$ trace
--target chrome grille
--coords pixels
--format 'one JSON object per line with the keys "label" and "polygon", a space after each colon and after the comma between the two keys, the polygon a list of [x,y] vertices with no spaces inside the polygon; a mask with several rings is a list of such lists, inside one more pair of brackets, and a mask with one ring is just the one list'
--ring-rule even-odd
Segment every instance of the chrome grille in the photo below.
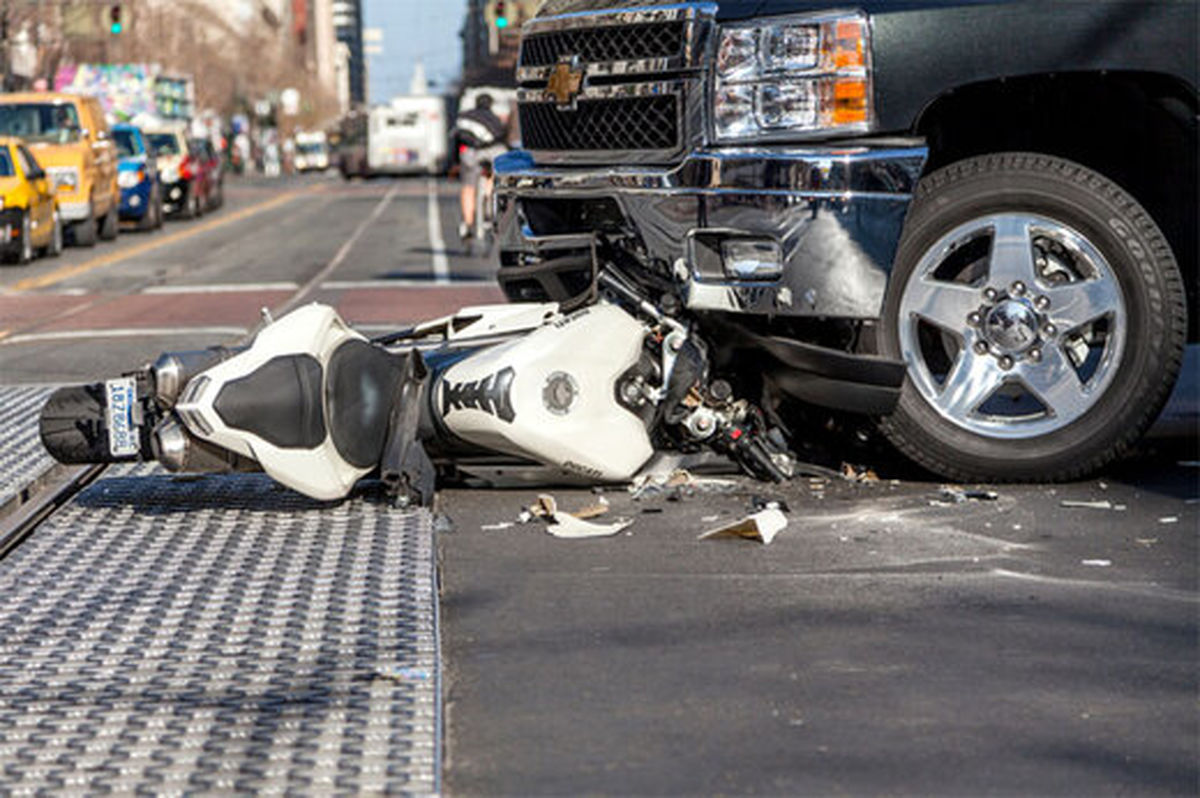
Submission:
{"label": "chrome grille", "polygon": [[678,145],[678,97],[673,95],[656,96],[579,102],[575,110],[560,110],[552,103],[524,103],[519,106],[519,118],[524,145],[533,150],[572,150],[595,151],[632,150],[668,150]]}
{"label": "chrome grille", "polygon": [[654,58],[669,58],[682,55],[685,39],[685,23],[681,21],[663,23],[562,30],[530,35],[523,39],[520,60],[521,67],[551,66],[564,57],[577,57],[582,63],[615,62]]}
{"label": "chrome grille", "polygon": [[543,164],[668,163],[702,134],[704,60],[710,49],[716,2],[637,4],[636,0],[606,1],[604,8],[588,14],[574,11],[578,6],[544,5],[540,16],[525,24],[517,71],[518,115],[523,145]]}

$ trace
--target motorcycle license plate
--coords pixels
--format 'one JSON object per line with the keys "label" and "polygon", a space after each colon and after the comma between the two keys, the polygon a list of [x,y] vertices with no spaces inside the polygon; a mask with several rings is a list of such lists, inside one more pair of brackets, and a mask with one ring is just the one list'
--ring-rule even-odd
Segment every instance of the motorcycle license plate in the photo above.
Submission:
{"label": "motorcycle license plate", "polygon": [[135,379],[131,377],[107,380],[105,384],[106,390],[106,411],[110,454],[115,457],[125,457],[137,455],[140,450],[138,431],[134,418],[134,410],[137,400]]}

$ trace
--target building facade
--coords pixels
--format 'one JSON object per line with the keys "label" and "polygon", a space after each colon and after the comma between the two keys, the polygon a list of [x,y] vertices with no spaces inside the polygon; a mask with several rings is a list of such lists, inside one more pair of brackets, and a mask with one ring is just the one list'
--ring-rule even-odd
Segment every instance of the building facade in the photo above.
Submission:
{"label": "building facade", "polygon": [[332,0],[332,12],[333,26],[337,41],[345,45],[349,53],[348,65],[349,85],[349,95],[351,104],[360,106],[366,103],[365,80],[365,68],[362,31],[363,25],[362,0]]}

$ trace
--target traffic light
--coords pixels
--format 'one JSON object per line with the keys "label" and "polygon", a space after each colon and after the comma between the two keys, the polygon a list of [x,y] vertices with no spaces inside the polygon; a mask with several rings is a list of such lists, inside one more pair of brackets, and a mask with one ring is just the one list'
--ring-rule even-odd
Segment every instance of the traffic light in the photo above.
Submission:
{"label": "traffic light", "polygon": [[507,15],[506,4],[505,0],[496,0],[494,7],[495,24],[497,28],[502,29],[507,28],[509,23]]}
{"label": "traffic light", "polygon": [[121,34],[123,29],[122,20],[122,6],[119,4],[114,4],[110,6],[109,14],[110,26],[110,32],[114,35]]}

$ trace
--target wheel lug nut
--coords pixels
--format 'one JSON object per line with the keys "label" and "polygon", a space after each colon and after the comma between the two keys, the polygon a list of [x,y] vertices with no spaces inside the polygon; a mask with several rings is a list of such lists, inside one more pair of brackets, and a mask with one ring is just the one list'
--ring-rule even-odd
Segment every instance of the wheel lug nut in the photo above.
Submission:
{"label": "wheel lug nut", "polygon": [[971,312],[967,317],[967,321],[970,326],[975,327],[980,326],[982,322],[982,318],[979,312]]}
{"label": "wheel lug nut", "polygon": [[1028,351],[1028,357],[1032,362],[1037,363],[1042,360],[1042,354],[1041,349],[1035,348]]}
{"label": "wheel lug nut", "polygon": [[999,363],[1000,367],[1004,370],[1008,370],[1012,368],[1014,364],[1012,357],[1006,355],[999,358]]}
{"label": "wheel lug nut", "polygon": [[983,291],[985,299],[991,302],[995,302],[999,295],[995,288],[989,287]]}
{"label": "wheel lug nut", "polygon": [[985,355],[989,352],[989,348],[987,343],[983,341],[977,341],[974,345],[974,350],[977,354],[981,355]]}
{"label": "wheel lug nut", "polygon": [[1048,296],[1040,295],[1035,299],[1034,304],[1036,309],[1042,311],[1048,310],[1052,304]]}
{"label": "wheel lug nut", "polygon": [[1020,281],[1014,281],[1009,289],[1014,296],[1020,296],[1024,294],[1026,290],[1026,287],[1024,283]]}
{"label": "wheel lug nut", "polygon": [[1044,333],[1049,336],[1052,336],[1056,334],[1057,330],[1056,326],[1052,323],[1047,322],[1043,328]]}

